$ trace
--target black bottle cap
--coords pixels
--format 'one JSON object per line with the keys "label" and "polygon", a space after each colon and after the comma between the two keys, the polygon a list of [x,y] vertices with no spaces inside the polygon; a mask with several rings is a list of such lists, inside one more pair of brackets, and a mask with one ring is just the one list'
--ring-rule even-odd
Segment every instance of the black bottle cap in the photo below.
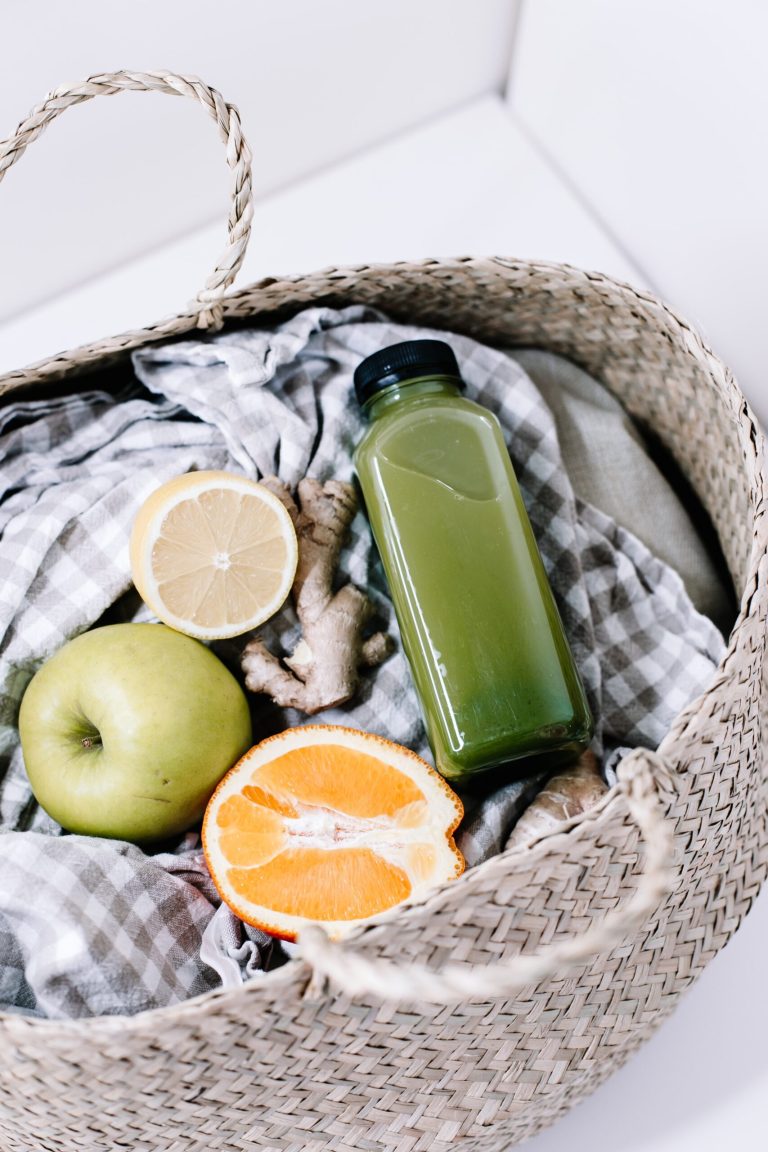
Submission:
{"label": "black bottle cap", "polygon": [[401,342],[375,352],[360,363],[354,374],[354,386],[358,402],[363,405],[379,392],[399,382],[427,376],[454,376],[462,387],[458,363],[452,348],[442,340],[424,339]]}

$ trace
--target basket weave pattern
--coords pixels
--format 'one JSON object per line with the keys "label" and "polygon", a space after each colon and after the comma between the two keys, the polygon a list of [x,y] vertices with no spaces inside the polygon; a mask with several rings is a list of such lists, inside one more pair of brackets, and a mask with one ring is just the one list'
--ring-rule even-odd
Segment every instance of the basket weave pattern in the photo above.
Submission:
{"label": "basket weave pattern", "polygon": [[[659,1025],[685,990],[735,931],[758,891],[767,868],[766,787],[761,748],[768,568],[762,437],[728,371],[688,326],[655,298],[603,277],[559,265],[469,259],[327,270],[317,275],[259,284],[224,299],[223,322],[270,324],[306,305],[370,303],[396,319],[463,332],[495,345],[534,345],[568,356],[607,385],[639,422],[651,428],[695,489],[716,528],[742,606],[711,688],[679,716],[658,751],[668,770],[656,774],[658,797],[675,834],[672,890],[624,941],[580,966],[501,999],[474,998],[450,1005],[400,1002],[315,986],[308,965],[297,961],[234,992],[216,992],[179,1006],[132,1017],[66,1022],[7,1017],[0,1022],[0,1135],[7,1152],[45,1148],[57,1152],[124,1147],[140,1152],[258,1148],[299,1152],[389,1150],[400,1152],[499,1152],[549,1124],[614,1071]],[[415,956],[436,970],[450,963],[491,966],[585,934],[635,893],[645,851],[622,792],[613,791],[597,809],[525,851],[496,856],[420,904],[390,913],[349,941],[350,951],[398,963]],[[171,335],[167,321],[160,330],[149,329],[66,354],[0,381],[10,395],[84,373],[124,357],[126,349]],[[198,322],[193,312],[176,319],[173,334],[189,332]]]}

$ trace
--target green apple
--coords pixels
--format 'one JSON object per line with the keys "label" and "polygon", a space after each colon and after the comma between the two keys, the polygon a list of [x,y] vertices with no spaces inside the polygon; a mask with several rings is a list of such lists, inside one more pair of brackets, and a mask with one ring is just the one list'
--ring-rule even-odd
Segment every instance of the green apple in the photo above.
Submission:
{"label": "green apple", "polygon": [[160,624],[118,624],[87,631],[64,645],[33,677],[21,702],[19,728],[23,755],[32,790],[40,805],[68,831],[148,843],[184,832],[198,822],[219,779],[252,744],[250,710],[243,690],[225,665],[202,643]]}

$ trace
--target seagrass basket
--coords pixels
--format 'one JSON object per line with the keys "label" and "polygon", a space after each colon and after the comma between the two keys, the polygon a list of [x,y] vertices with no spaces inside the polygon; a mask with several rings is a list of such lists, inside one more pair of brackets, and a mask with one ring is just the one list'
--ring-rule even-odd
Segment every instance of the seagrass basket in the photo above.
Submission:
{"label": "seagrass basket", "polygon": [[6,1150],[192,1152],[241,1149],[431,1152],[500,1152],[551,1123],[608,1077],[654,1031],[737,927],[758,892],[768,861],[765,783],[761,746],[768,571],[763,436],[730,373],[690,326],[655,297],[603,276],[561,265],[475,258],[340,268],[284,280],[267,280],[225,296],[242,259],[251,218],[249,154],[235,109],[199,80],[164,74],[117,73],[56,90],[0,148],[0,177],[44,127],[70,104],[132,88],[193,96],[217,122],[234,178],[228,250],[190,310],[155,326],[65,353],[0,379],[3,398],[78,387],[93,369],[119,368],[130,349],[202,328],[274,322],[308,305],[372,304],[400,321],[465,332],[489,344],[539,346],[568,357],[604,383],[641,425],[651,430],[679,467],[714,524],[741,605],[724,657],[707,691],[677,718],[656,753],[634,752],[621,764],[619,783],[595,809],[527,849],[494,857],[420,903],[397,908],[338,945],[313,928],[303,936],[301,957],[235,991],[214,992],[177,1006],[133,1016],[57,1022],[9,1015],[0,1019],[0,1145]]}

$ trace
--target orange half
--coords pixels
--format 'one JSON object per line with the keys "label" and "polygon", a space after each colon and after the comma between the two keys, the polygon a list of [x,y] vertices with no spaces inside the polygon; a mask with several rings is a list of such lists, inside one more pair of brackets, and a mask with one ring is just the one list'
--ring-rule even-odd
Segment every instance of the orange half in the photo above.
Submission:
{"label": "orange half", "polygon": [[307,922],[319,923],[336,939],[371,917],[403,901],[421,897],[428,890],[461,874],[465,864],[452,836],[464,813],[461,801],[434,769],[407,748],[367,733],[342,727],[307,725],[268,738],[248,751],[221,781],[208,804],[202,830],[204,853],[214,882],[223,899],[244,922],[291,941]]}

